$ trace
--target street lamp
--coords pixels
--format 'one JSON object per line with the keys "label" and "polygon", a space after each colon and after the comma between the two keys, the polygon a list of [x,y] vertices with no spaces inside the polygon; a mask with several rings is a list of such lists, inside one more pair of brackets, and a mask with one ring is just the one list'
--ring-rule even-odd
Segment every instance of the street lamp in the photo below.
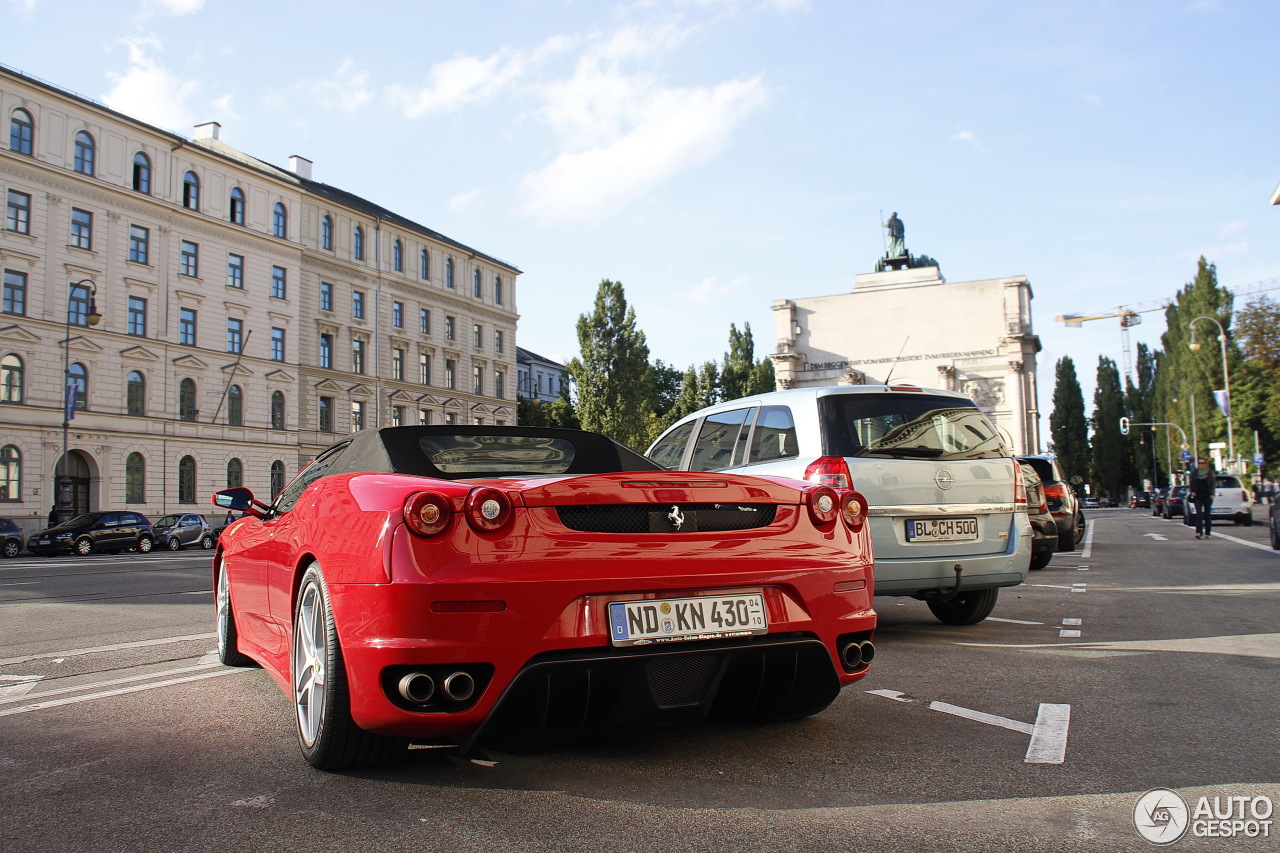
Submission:
{"label": "street lamp", "polygon": [[1228,445],[1229,465],[1234,464],[1235,460],[1231,397],[1230,393],[1226,338],[1225,331],[1221,323],[1215,318],[1207,316],[1201,316],[1192,320],[1189,325],[1191,336],[1189,346],[1192,351],[1198,352],[1202,345],[1196,340],[1195,323],[1201,320],[1207,320],[1213,323],[1218,329],[1220,333],[1218,339],[1220,343],[1223,364],[1224,382],[1224,390],[1227,398],[1226,415],[1228,435]]}
{"label": "street lamp", "polygon": [[73,416],[77,396],[71,383],[69,349],[71,332],[73,303],[78,290],[87,286],[88,294],[82,323],[77,321],[77,325],[97,326],[103,316],[98,313],[95,300],[97,286],[92,280],[86,279],[69,285],[65,327],[64,350],[64,417],[62,425],[62,455],[60,464],[61,472],[58,478],[58,490],[56,498],[55,525],[73,517],[71,479],[67,473],[69,422]]}

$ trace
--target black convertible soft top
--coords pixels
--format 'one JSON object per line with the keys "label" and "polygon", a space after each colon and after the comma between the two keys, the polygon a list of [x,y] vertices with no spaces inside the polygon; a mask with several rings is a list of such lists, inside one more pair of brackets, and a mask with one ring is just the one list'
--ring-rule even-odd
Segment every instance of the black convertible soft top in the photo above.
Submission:
{"label": "black convertible soft top", "polygon": [[358,432],[316,457],[328,463],[318,474],[322,476],[343,473],[398,473],[452,480],[479,478],[557,476],[663,470],[660,466],[622,444],[597,433],[578,430],[513,426],[443,426],[392,427]]}

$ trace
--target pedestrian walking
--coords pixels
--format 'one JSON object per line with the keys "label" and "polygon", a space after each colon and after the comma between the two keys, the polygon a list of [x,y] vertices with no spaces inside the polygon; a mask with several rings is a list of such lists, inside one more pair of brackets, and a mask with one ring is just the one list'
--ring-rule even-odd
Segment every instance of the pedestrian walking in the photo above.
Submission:
{"label": "pedestrian walking", "polygon": [[1211,534],[1211,511],[1216,489],[1216,472],[1210,463],[1201,457],[1190,474],[1190,483],[1188,496],[1195,508],[1196,525],[1196,539],[1207,539]]}

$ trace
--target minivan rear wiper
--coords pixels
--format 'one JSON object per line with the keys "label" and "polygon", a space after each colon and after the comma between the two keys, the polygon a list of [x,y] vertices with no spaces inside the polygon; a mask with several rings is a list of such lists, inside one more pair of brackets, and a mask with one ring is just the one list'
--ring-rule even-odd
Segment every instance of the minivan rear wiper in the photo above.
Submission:
{"label": "minivan rear wiper", "polygon": [[860,456],[907,457],[935,458],[943,455],[944,451],[939,448],[920,446],[902,446],[890,448],[864,448],[855,455]]}

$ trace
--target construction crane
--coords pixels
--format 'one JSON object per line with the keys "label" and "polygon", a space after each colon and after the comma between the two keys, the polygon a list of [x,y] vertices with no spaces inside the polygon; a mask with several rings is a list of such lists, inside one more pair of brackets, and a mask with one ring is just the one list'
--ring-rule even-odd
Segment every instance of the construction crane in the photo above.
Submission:
{"label": "construction crane", "polygon": [[[1132,376],[1133,370],[1130,349],[1129,328],[1142,322],[1141,314],[1156,311],[1163,310],[1174,303],[1174,298],[1166,298],[1125,306],[1119,306],[1113,310],[1089,314],[1065,314],[1057,316],[1056,321],[1064,323],[1068,328],[1077,328],[1087,321],[1119,317],[1120,321],[1124,372],[1125,377]],[[1228,288],[1234,297],[1246,297],[1269,291],[1280,290],[1280,279],[1271,279]]]}

